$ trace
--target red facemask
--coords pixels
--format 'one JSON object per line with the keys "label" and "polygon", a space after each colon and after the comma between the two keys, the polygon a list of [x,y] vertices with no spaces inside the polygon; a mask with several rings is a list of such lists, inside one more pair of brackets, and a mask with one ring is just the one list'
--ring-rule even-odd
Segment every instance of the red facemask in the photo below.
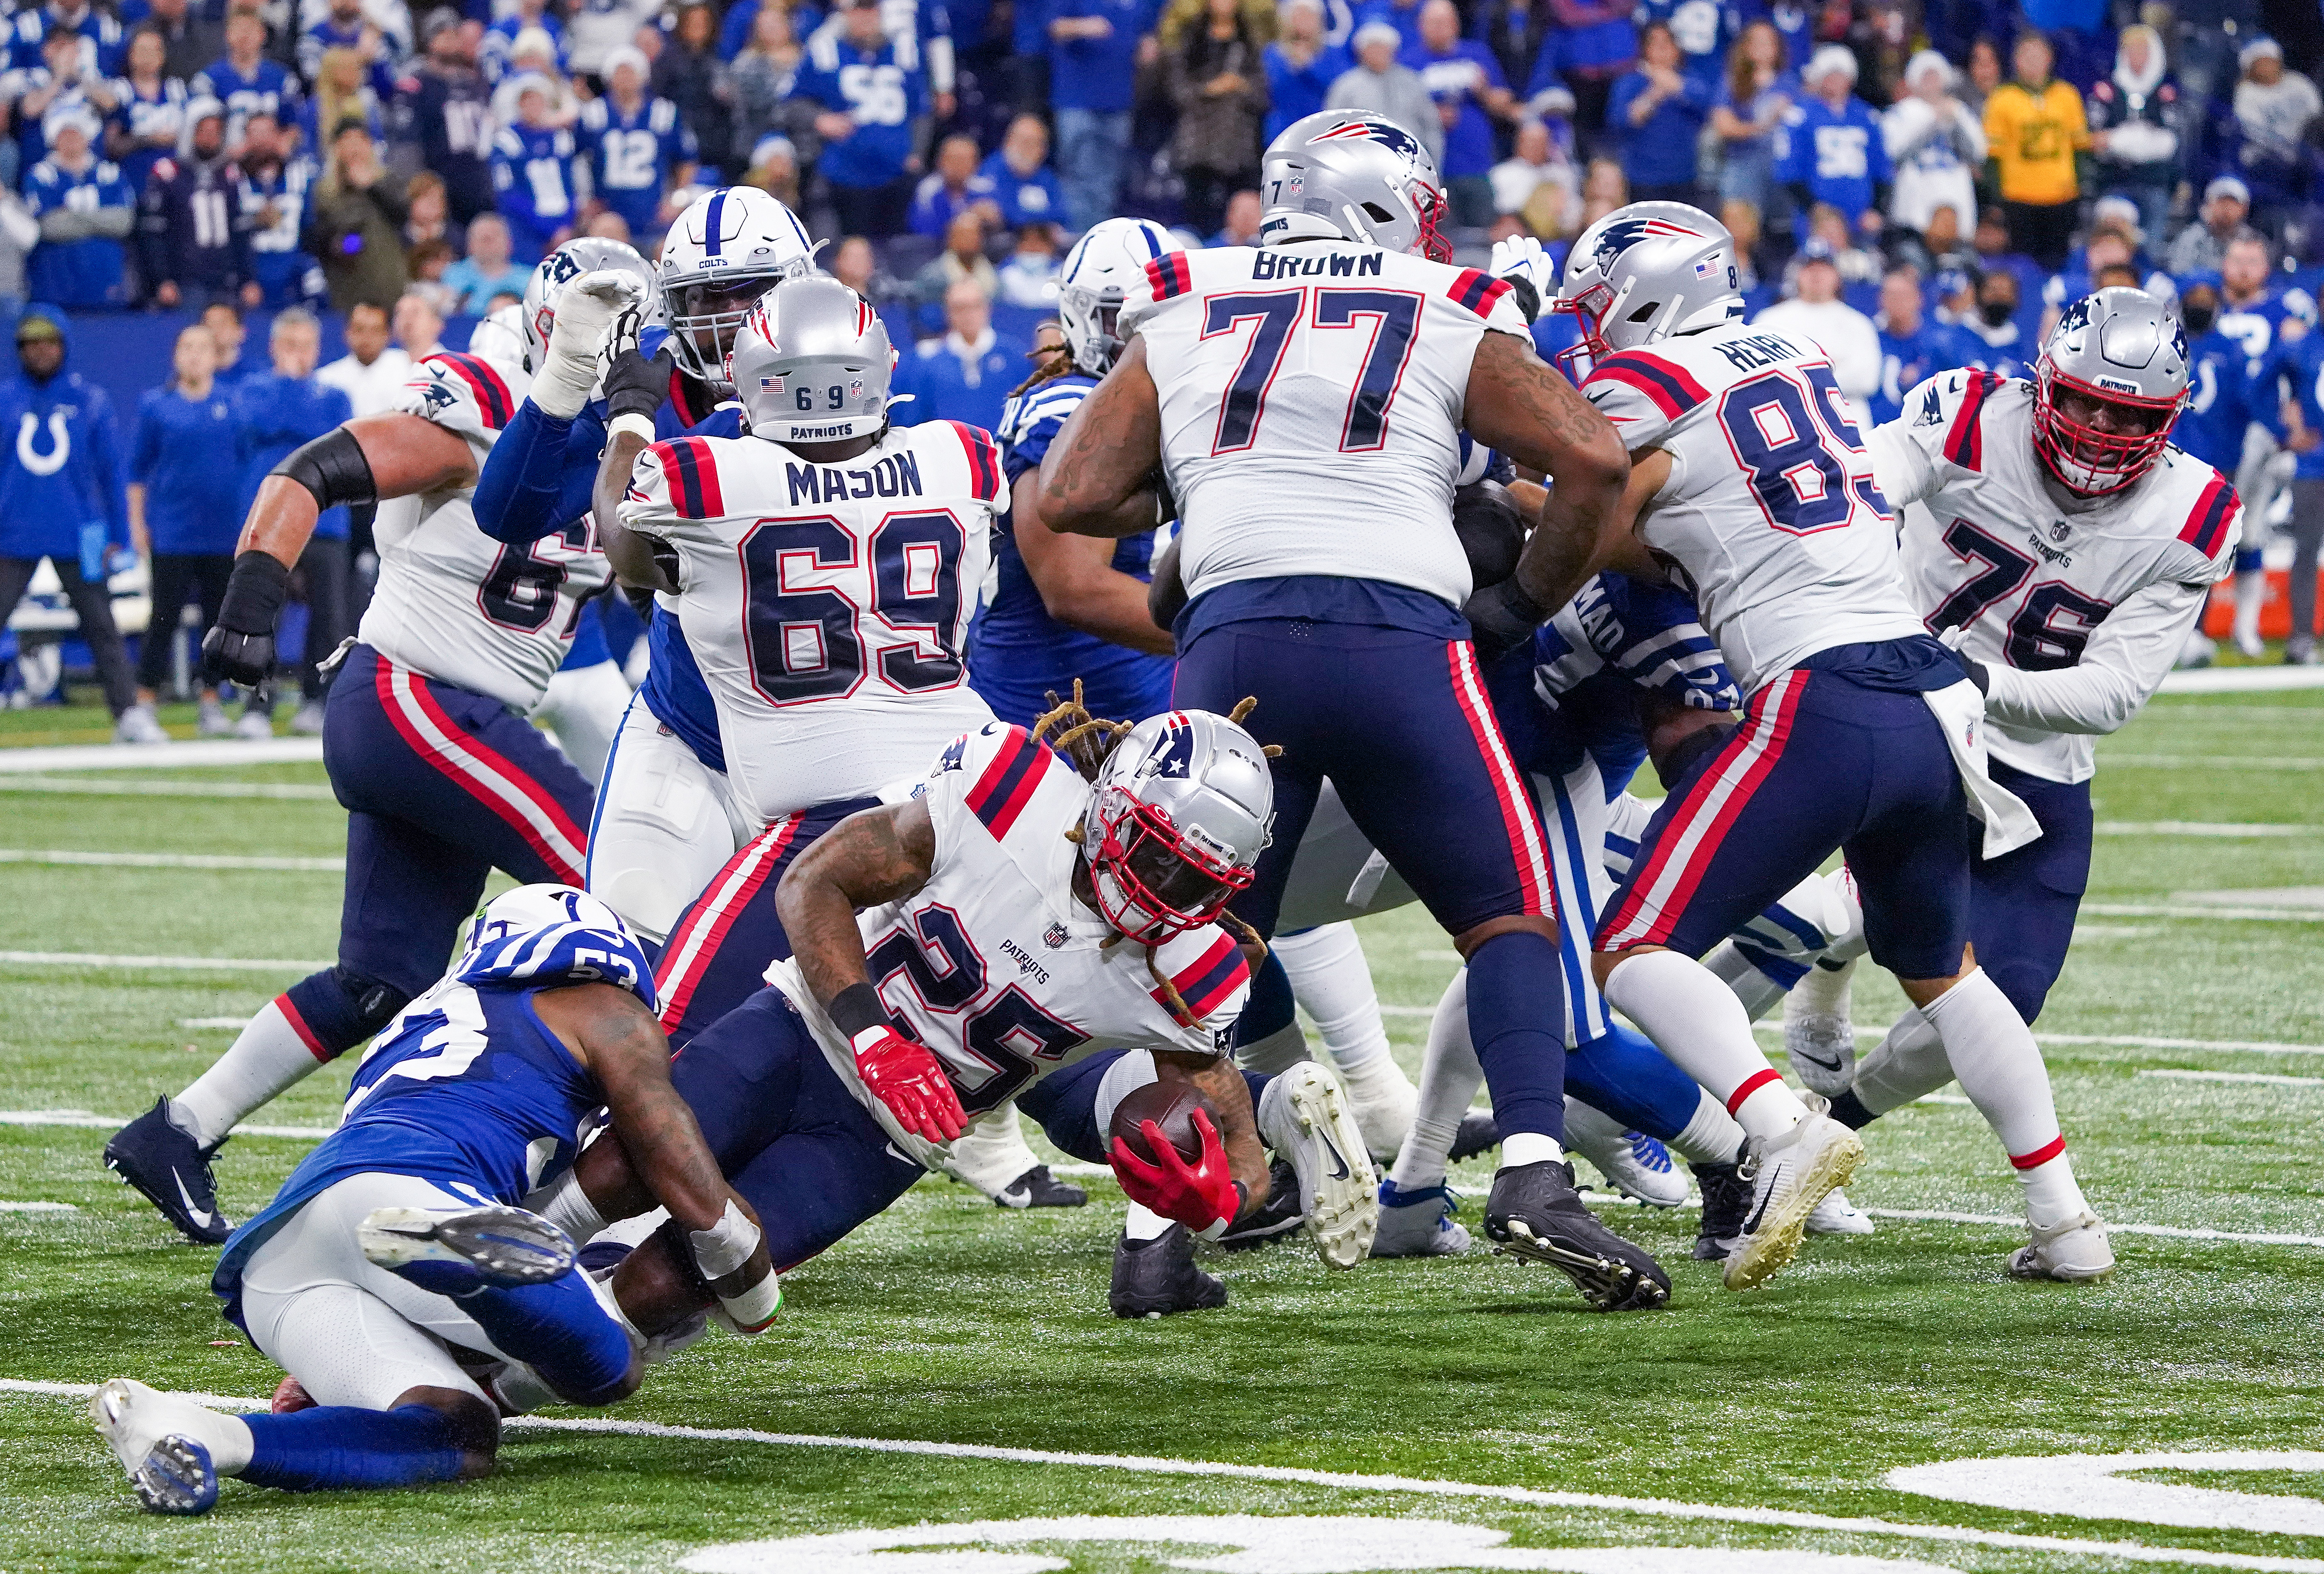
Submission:
{"label": "red facemask", "polygon": [[[2070,491],[2085,497],[2105,495],[2131,486],[2151,468],[2163,453],[2184,399],[2144,399],[2099,388],[2062,373],[2045,357],[2039,365],[2033,444],[2047,469]],[[2107,405],[2135,410],[2160,418],[2153,431],[2142,435],[2106,432],[2070,419],[2057,404],[2060,392],[2072,392]]]}
{"label": "red facemask", "polygon": [[1127,939],[1155,945],[1214,919],[1235,893],[1250,885],[1255,870],[1216,859],[1182,837],[1166,813],[1115,787],[1108,790],[1111,800],[1097,815],[1103,831],[1096,847],[1089,849],[1093,887],[1102,916]]}

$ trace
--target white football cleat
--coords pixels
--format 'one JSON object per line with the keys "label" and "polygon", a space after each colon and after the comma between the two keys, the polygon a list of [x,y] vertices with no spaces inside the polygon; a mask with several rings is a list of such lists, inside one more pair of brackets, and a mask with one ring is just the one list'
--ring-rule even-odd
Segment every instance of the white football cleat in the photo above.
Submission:
{"label": "white football cleat", "polygon": [[1811,1112],[1774,1143],[1747,1145],[1746,1167],[1752,1167],[1752,1210],[1745,1217],[1743,1240],[1725,1262],[1723,1281],[1727,1288],[1737,1291],[1757,1287],[1790,1262],[1801,1246],[1809,1217],[1827,1194],[1850,1179],[1867,1155],[1856,1133],[1827,1116]]}
{"label": "white football cleat", "polygon": [[2087,1211],[2050,1229],[2033,1227],[2031,1244],[2012,1253],[2006,1267],[2014,1278],[2071,1283],[2091,1283],[2105,1279],[2114,1272],[2116,1265],[2104,1225],[2096,1216]]}
{"label": "white football cleat", "polygon": [[1840,1235],[1860,1236],[1875,1233],[1874,1220],[1852,1204],[1841,1190],[1835,1188],[1812,1211],[1806,1224],[1806,1233],[1814,1236]]}
{"label": "white football cleat", "polygon": [[1679,1207],[1689,1200],[1690,1190],[1686,1177],[1674,1166],[1667,1150],[1660,1141],[1631,1129],[1616,1133],[1610,1142],[1600,1140],[1595,1132],[1586,1136],[1577,1128],[1569,1128],[1571,1150],[1588,1159],[1619,1193],[1639,1202],[1661,1208]]}
{"label": "white football cleat", "polygon": [[1392,1180],[1383,1181],[1379,1192],[1380,1207],[1378,1227],[1370,1255],[1375,1258],[1445,1256],[1466,1253],[1473,1243],[1466,1229],[1450,1218],[1454,1206],[1451,1191],[1443,1185],[1406,1192],[1399,1191]]}
{"label": "white football cleat", "polygon": [[1810,1090],[1829,1099],[1851,1088],[1857,1067],[1857,1046],[1850,1015],[1852,1005],[1851,977],[1855,963],[1851,961],[1836,969],[1812,965],[1785,999],[1783,1022],[1785,1051],[1793,1070]]}
{"label": "white football cleat", "polygon": [[554,1281],[573,1267],[577,1254],[568,1236],[553,1222],[521,1209],[497,1204],[447,1210],[400,1206],[374,1209],[358,1228],[358,1246],[368,1261],[385,1269],[402,1270],[420,1265],[442,1265],[450,1271],[413,1280],[441,1293],[466,1293],[470,1284],[508,1287]]}
{"label": "white football cleat", "polygon": [[151,1512],[189,1515],[206,1513],[218,1499],[218,1478],[207,1437],[222,1418],[188,1401],[128,1378],[115,1378],[103,1385],[90,1401],[91,1419],[121,1463],[140,1502]]}
{"label": "white football cleat", "polygon": [[1341,1084],[1332,1073],[1314,1062],[1305,1062],[1272,1079],[1262,1094],[1258,1113],[1259,1130],[1277,1155],[1290,1160],[1296,1171],[1308,1232],[1325,1265],[1346,1269],[1361,1262],[1370,1252],[1379,1222],[1378,1176]]}

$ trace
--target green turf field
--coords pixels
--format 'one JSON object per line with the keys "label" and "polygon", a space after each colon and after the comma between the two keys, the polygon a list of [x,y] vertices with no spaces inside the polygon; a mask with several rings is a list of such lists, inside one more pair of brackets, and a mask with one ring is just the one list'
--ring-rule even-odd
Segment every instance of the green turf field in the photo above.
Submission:
{"label": "green turf field", "polygon": [[[2324,694],[2160,701],[2100,752],[2098,859],[2073,959],[2041,1026],[2084,1186],[2109,1221],[2181,1233],[2116,1233],[2121,1274],[2099,1288],[2015,1284],[2000,1270],[2020,1231],[1990,1222],[1884,1217],[1871,1238],[1817,1242],[1766,1290],[1738,1297],[1687,1256],[1694,1216],[1622,1208],[1624,1227],[1662,1254],[1677,1288],[1665,1312],[1598,1317],[1554,1274],[1487,1256],[1328,1272],[1299,1245],[1210,1261],[1234,1296],[1225,1311],[1126,1325],[1103,1308],[1120,1192],[1100,1177],[1085,1210],[1014,1215],[937,1178],[789,1282],[784,1317],[755,1343],[714,1334],[609,1413],[561,1411],[512,1431],[494,1479],[398,1495],[295,1496],[229,1484],[206,1520],[143,1515],[70,1392],[115,1375],[230,1396],[264,1396],[279,1374],[219,1319],[206,1284],[215,1253],[185,1245],[98,1164],[108,1126],[25,1122],[25,1111],[130,1116],[208,1064],[241,1019],[334,947],[343,824],[317,766],[120,771],[135,794],[33,788],[0,779],[0,1569],[752,1569],[799,1574],[998,1574],[1196,1567],[1259,1574],[1475,1567],[1604,1570],[2092,1569],[2162,1564],[2324,1571]],[[1871,1128],[1862,1207],[1988,1219],[2016,1214],[2015,1184],[1976,1112],[1941,1095]],[[1452,969],[1448,942],[1408,912],[1368,922],[1363,934],[1400,1049],[1416,1070],[1425,1012]],[[220,1159],[226,1206],[246,1217],[306,1147],[299,1137],[242,1136]],[[345,1075],[320,1073],[257,1118],[282,1128],[327,1125]],[[291,860],[265,869],[71,863],[38,855],[85,851]],[[240,971],[39,961],[57,956],[254,959]],[[103,716],[54,712],[22,741],[82,742]],[[1920,1492],[1889,1479],[1900,1468],[1994,1459],[2022,1462],[1948,1471]],[[1899,999],[1887,982],[1858,982],[1857,1021],[1883,1024]],[[927,1524],[927,1530],[805,1545],[736,1545]],[[943,1526],[1140,1515],[1135,1523]],[[1294,1523],[1153,1523],[1231,1515],[1302,1516]],[[1482,1199],[1480,1163],[1454,1177]],[[229,782],[285,790],[215,796]],[[2200,893],[2238,892],[2216,916]]]}

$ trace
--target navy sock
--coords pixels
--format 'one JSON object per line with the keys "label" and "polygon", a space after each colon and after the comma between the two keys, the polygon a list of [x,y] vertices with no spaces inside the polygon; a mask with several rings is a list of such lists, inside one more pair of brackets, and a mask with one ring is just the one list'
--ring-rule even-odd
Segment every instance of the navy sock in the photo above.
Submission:
{"label": "navy sock", "polygon": [[1828,1111],[1831,1118],[1852,1129],[1860,1129],[1878,1118],[1878,1112],[1871,1111],[1850,1088],[1831,1100]]}
{"label": "navy sock", "polygon": [[569,1272],[550,1283],[509,1288],[487,1288],[456,1297],[456,1304],[481,1327],[503,1353],[531,1367],[554,1391],[573,1404],[594,1405],[613,1403],[630,1370],[632,1350],[627,1332],[605,1312],[581,1273]]}
{"label": "navy sock", "polygon": [[336,1057],[375,1035],[411,998],[392,985],[365,977],[341,965],[321,971],[291,986],[283,995],[287,1011],[295,1011],[312,1036],[310,1043],[320,1045],[326,1058]]}
{"label": "navy sock", "polygon": [[1565,1003],[1561,983],[1561,964],[1557,944],[1541,934],[1519,931],[1490,936],[1468,957],[1468,1010],[1471,1038],[1489,1091],[1497,1123],[1503,1138],[1518,1132],[1545,1134],[1563,1143]]}
{"label": "navy sock", "polygon": [[293,1491],[394,1487],[457,1478],[465,1458],[448,1416],[424,1405],[406,1405],[388,1412],[349,1406],[318,1407],[286,1414],[254,1414],[244,1417],[253,1439],[253,1456],[240,1478],[254,1484]]}
{"label": "navy sock", "polygon": [[1572,1095],[1630,1128],[1663,1141],[1676,1137],[1692,1118],[1700,1103],[1700,1088],[1649,1040],[1628,1027],[1615,1024],[1607,1034],[1574,1048],[1566,1063],[1565,1087]]}

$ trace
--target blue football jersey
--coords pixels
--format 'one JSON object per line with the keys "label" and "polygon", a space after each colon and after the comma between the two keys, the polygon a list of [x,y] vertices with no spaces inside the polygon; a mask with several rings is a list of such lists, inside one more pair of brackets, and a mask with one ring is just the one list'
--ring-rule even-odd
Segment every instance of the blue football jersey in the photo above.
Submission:
{"label": "blue football jersey", "polygon": [[1645,733],[1636,707],[1638,690],[1655,691],[1692,708],[1724,712],[1738,707],[1742,697],[1715,641],[1701,625],[1696,606],[1683,593],[1610,573],[1597,575],[1536,635],[1530,658],[1534,716],[1525,763],[1531,769],[1563,775],[1586,753],[1596,759],[1609,797],[1622,790],[1646,757]]}
{"label": "blue football jersey", "polygon": [[2232,478],[2240,462],[2247,427],[2254,419],[2249,393],[2252,365],[2241,343],[2215,327],[2194,340],[2189,349],[2189,399],[2173,429],[2172,439],[2181,449]]}

